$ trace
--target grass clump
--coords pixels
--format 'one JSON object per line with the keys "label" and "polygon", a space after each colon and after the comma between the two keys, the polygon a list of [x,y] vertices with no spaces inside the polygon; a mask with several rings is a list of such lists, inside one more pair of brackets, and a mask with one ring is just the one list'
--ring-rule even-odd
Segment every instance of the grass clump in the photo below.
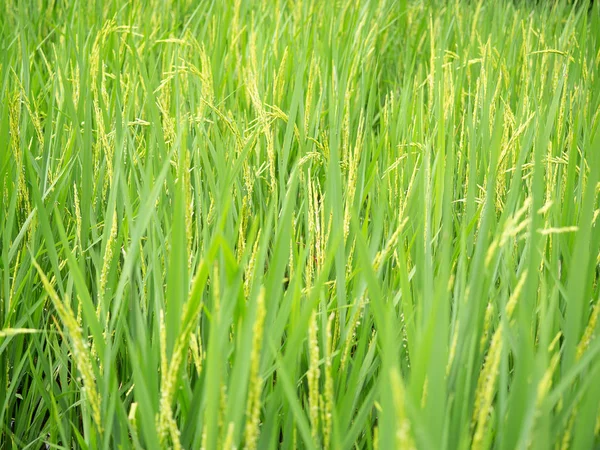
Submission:
{"label": "grass clump", "polygon": [[600,446],[599,231],[600,143],[600,6],[577,2],[347,1],[118,2],[93,0],[84,2],[8,2],[0,24],[0,448],[234,448],[433,449],[594,448]]}

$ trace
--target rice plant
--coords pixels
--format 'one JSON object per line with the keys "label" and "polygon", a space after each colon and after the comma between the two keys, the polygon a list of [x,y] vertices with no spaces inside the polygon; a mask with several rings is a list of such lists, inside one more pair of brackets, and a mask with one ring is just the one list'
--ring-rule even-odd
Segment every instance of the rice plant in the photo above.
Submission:
{"label": "rice plant", "polygon": [[0,448],[13,449],[499,449],[600,448],[600,198],[600,5],[588,1],[450,0],[289,0],[6,1],[0,14]]}

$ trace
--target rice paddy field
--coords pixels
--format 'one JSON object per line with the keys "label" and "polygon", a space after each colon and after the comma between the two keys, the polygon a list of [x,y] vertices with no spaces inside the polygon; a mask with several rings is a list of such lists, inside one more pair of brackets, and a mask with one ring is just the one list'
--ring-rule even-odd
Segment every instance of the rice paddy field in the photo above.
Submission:
{"label": "rice paddy field", "polygon": [[0,448],[7,449],[580,449],[600,448],[600,127],[600,4],[562,1],[370,0],[103,1],[4,1],[0,18]]}

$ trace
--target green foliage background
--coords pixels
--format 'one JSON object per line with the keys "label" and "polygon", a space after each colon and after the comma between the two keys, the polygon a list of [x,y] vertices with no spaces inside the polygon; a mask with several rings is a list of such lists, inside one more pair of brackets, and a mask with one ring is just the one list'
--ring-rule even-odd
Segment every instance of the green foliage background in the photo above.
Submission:
{"label": "green foliage background", "polygon": [[600,446],[599,265],[600,97],[600,6],[561,1],[541,3],[371,0],[359,1],[32,1],[3,2],[0,34],[0,448],[232,448],[437,449],[592,448]]}

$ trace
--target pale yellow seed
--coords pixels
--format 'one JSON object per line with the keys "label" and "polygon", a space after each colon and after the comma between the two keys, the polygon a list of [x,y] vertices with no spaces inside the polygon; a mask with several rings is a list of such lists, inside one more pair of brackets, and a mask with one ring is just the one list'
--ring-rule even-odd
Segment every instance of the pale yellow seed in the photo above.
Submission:
{"label": "pale yellow seed", "polygon": [[188,261],[188,273],[192,273],[193,254],[192,249],[194,236],[193,229],[194,206],[194,202],[192,188],[192,183],[190,177],[190,169],[191,164],[190,157],[190,152],[185,151],[185,163],[184,170],[182,175],[184,179],[183,184],[185,188],[185,221],[186,237]]}
{"label": "pale yellow seed", "polygon": [[315,81],[315,72],[318,66],[315,58],[313,54],[310,65],[309,72],[307,88],[307,92],[305,98],[305,107],[304,128],[304,132],[307,137],[309,134],[309,129],[311,117],[312,104],[314,87]]}
{"label": "pale yellow seed", "polygon": [[401,221],[394,232],[390,238],[387,242],[383,250],[377,253],[374,259],[373,263],[373,267],[376,271],[379,269],[388,256],[396,246],[398,242],[400,236],[405,226],[408,222],[408,218]]}
{"label": "pale yellow seed", "polygon": [[137,408],[138,404],[136,402],[132,402],[128,416],[128,420],[132,427],[135,431],[137,434],[137,420],[136,416],[137,412]]}
{"label": "pale yellow seed", "polygon": [[231,422],[228,424],[226,436],[223,444],[222,449],[227,450],[235,450],[235,446],[233,442],[234,436],[234,424],[235,423]]}
{"label": "pale yellow seed", "polygon": [[453,334],[450,348],[449,353],[448,363],[446,369],[446,375],[449,374],[456,354],[456,350],[458,341],[458,337],[460,328],[460,322],[457,320]]}
{"label": "pale yellow seed", "polygon": [[253,336],[252,351],[250,361],[249,386],[249,390],[246,415],[247,419],[245,431],[245,448],[249,450],[255,450],[257,446],[260,422],[260,399],[262,392],[262,380],[259,374],[261,350],[263,338],[264,326],[264,321],[266,313],[265,304],[265,290],[263,286],[257,299],[255,321],[253,327]]}
{"label": "pale yellow seed", "polygon": [[81,243],[82,223],[80,206],[80,202],[78,194],[77,185],[75,184],[73,185],[74,191],[75,214],[76,222],[76,242]]}
{"label": "pale yellow seed", "polygon": [[576,352],[576,360],[580,359],[588,348],[594,337],[599,315],[600,315],[600,300],[597,300],[592,310],[588,324],[577,347]]}
{"label": "pale yellow seed", "polygon": [[331,434],[332,432],[332,417],[334,401],[334,391],[332,369],[332,362],[331,355],[333,350],[332,345],[332,325],[335,319],[335,313],[332,312],[328,319],[326,331],[325,364],[324,371],[325,379],[325,383],[323,399],[323,440],[324,448],[329,448]]}
{"label": "pale yellow seed", "polygon": [[351,216],[352,206],[354,202],[358,171],[358,167],[362,150],[362,142],[364,134],[363,131],[365,119],[361,111],[358,128],[357,140],[354,148],[354,152],[350,153],[347,187],[347,193],[344,218],[344,238],[347,239],[349,232],[349,228]]}
{"label": "pale yellow seed", "polygon": [[475,404],[473,416],[473,423],[475,426],[475,431],[471,449],[483,449],[485,435],[488,431],[487,423],[492,406],[494,394],[496,389],[496,383],[502,351],[502,322],[494,333],[488,354],[478,380],[477,389],[475,395]]}
{"label": "pale yellow seed", "polygon": [[350,324],[348,330],[347,337],[343,351],[340,366],[340,371],[344,371],[346,367],[350,349],[354,344],[356,337],[356,330],[360,322],[360,319],[365,299],[365,294],[358,300],[358,305],[355,312],[350,320]]}
{"label": "pale yellow seed", "polygon": [[[221,384],[220,401],[218,419],[218,430],[224,430],[226,410],[227,410],[228,399],[227,390],[227,386],[223,381]],[[224,441],[221,440],[221,435],[220,433],[219,438],[217,445],[218,448],[224,448]],[[226,435],[224,438],[227,439]]]}
{"label": "pale yellow seed", "polygon": [[259,230],[257,235],[253,246],[252,253],[249,260],[245,271],[244,286],[244,293],[246,298],[248,298],[250,294],[251,283],[254,272],[257,255],[260,241],[261,231]]}
{"label": "pale yellow seed", "polygon": [[570,450],[571,446],[572,431],[574,426],[578,410],[578,406],[575,406],[572,411],[568,422],[566,428],[563,438],[561,442],[560,450]]}
{"label": "pale yellow seed", "polygon": [[404,386],[399,372],[397,368],[395,368],[390,371],[390,380],[393,398],[395,412],[396,426],[396,433],[395,440],[397,449],[410,450],[417,449],[412,434],[410,421],[407,415],[405,407],[405,398],[406,396]]}
{"label": "pale yellow seed", "polygon": [[0,338],[5,338],[19,335],[24,334],[32,334],[40,332],[41,331],[36,329],[22,328],[5,328],[0,330]]}
{"label": "pale yellow seed", "polygon": [[553,353],[562,336],[562,331],[559,331],[556,335],[551,342],[548,347],[548,351]]}
{"label": "pale yellow seed", "polygon": [[484,350],[485,345],[487,342],[488,337],[491,326],[492,318],[494,311],[492,302],[488,302],[486,310],[484,319],[484,323],[482,335],[480,342],[480,353]]}
{"label": "pale yellow seed", "polygon": [[97,317],[100,318],[101,310],[107,306],[104,303],[104,299],[105,291],[111,264],[112,262],[114,249],[118,230],[117,225],[117,214],[115,210],[113,213],[112,223],[109,236],[107,240],[99,282],[98,294]]}
{"label": "pale yellow seed", "polygon": [[101,433],[103,429],[101,417],[101,401],[96,384],[96,376],[93,370],[89,352],[79,324],[78,324],[68,301],[64,302],[61,300],[43,271],[34,259],[32,262],[36,269],[47,293],[52,301],[57,312],[71,339],[74,359],[82,378],[83,384],[82,391],[90,406],[92,412],[92,416],[97,428]]}
{"label": "pale yellow seed", "polygon": [[319,424],[319,380],[320,376],[319,361],[319,347],[317,335],[318,330],[316,316],[316,312],[313,311],[310,319],[308,333],[309,355],[309,367],[307,375],[308,385],[309,418],[310,418],[312,436],[315,442],[318,442],[319,432],[318,434]]}
{"label": "pale yellow seed", "polygon": [[377,426],[375,426],[373,432],[373,449],[375,450],[379,450],[380,447],[379,442],[379,427]]}
{"label": "pale yellow seed", "polygon": [[[177,385],[178,374],[189,344],[192,332],[203,306],[203,302],[198,302],[194,310],[190,311],[191,303],[189,299],[185,306],[181,317],[182,329],[176,340],[171,358],[167,364],[166,347],[166,331],[164,327],[164,319],[160,319],[162,327],[159,322],[159,338],[161,342],[161,381],[159,407],[159,411],[156,418],[157,428],[162,443],[166,442],[167,436],[170,436],[172,444],[175,448],[182,448],[179,439],[179,431],[172,415],[171,406]],[[215,266],[212,286],[215,293],[215,314],[218,318],[218,295],[219,287],[217,266]],[[206,262],[202,260],[196,276],[206,271]],[[194,319],[188,321],[190,317]]]}
{"label": "pale yellow seed", "polygon": [[275,77],[273,88],[273,96],[275,104],[281,103],[283,93],[285,85],[285,71],[287,62],[288,54],[288,49],[286,45],[280,64],[278,71]]}
{"label": "pale yellow seed", "polygon": [[508,318],[511,318],[515,308],[518,300],[525,284],[527,277],[527,270],[525,270],[517,283],[513,292],[509,298],[508,302],[506,303],[505,310]]}
{"label": "pale yellow seed", "polygon": [[197,374],[200,375],[202,371],[202,361],[203,357],[202,352],[202,343],[200,338],[193,332],[190,337],[190,348],[194,365],[196,369]]}
{"label": "pale yellow seed", "polygon": [[538,385],[537,390],[536,405],[539,407],[544,399],[545,399],[552,385],[552,378],[560,360],[560,353],[557,352],[552,358],[548,367]]}

